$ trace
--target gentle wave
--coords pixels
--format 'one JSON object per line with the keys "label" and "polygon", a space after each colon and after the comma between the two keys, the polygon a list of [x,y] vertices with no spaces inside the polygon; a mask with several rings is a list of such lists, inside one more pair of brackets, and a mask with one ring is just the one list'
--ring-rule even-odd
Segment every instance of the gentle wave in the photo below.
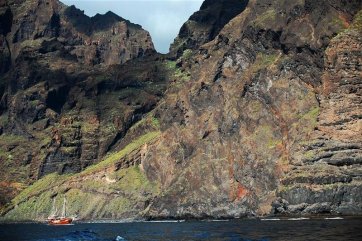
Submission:
{"label": "gentle wave", "polygon": [[227,219],[222,219],[220,220],[209,220],[207,221],[214,222],[228,222],[231,220]]}
{"label": "gentle wave", "polygon": [[133,219],[123,219],[121,220],[103,220],[81,221],[77,222],[77,223],[81,223],[98,224],[105,224],[122,223],[134,223],[141,222]]}
{"label": "gentle wave", "polygon": [[324,219],[328,220],[343,220],[343,218],[341,217],[331,217],[327,218]]}
{"label": "gentle wave", "polygon": [[176,223],[185,222],[185,220],[152,220],[150,221],[144,221],[142,222],[151,223]]}
{"label": "gentle wave", "polygon": [[118,236],[114,239],[106,239],[102,238],[95,232],[89,230],[86,230],[82,231],[75,231],[68,234],[64,236],[60,237],[47,239],[41,239],[36,241],[85,241],[83,240],[90,241],[127,241],[126,239],[120,236]]}
{"label": "gentle wave", "polygon": [[278,218],[262,218],[261,221],[279,221],[282,219]]}
{"label": "gentle wave", "polygon": [[293,221],[305,220],[309,220],[311,218],[306,218],[300,217],[302,218],[289,218],[286,220]]}
{"label": "gentle wave", "polygon": [[118,236],[117,236],[115,240],[116,241],[126,241],[126,239],[122,238],[124,237]]}
{"label": "gentle wave", "polygon": [[59,225],[47,224],[45,225],[52,226],[73,226],[76,224],[72,223],[70,224],[65,224]]}

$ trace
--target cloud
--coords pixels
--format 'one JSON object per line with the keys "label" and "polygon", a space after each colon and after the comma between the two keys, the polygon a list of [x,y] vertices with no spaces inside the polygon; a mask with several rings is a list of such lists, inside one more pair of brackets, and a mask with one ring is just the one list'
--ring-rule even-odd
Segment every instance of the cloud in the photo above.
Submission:
{"label": "cloud", "polygon": [[204,0],[114,0],[110,1],[98,0],[60,0],[67,5],[74,5],[78,8],[85,11],[86,15],[93,16],[98,13],[102,14],[111,11],[126,19],[143,26],[143,28],[150,32],[157,50],[162,53],[168,52],[169,45],[172,43],[182,25],[191,15],[193,13],[199,9],[203,1]]}

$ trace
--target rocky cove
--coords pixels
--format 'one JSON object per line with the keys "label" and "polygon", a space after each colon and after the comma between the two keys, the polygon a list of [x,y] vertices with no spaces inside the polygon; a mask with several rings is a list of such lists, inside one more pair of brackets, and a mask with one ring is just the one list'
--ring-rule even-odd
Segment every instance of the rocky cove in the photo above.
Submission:
{"label": "rocky cove", "polygon": [[0,220],[5,222],[33,220],[43,220],[49,215],[54,197],[60,202],[66,195],[70,212],[83,220],[112,219],[137,219],[234,218],[267,216],[362,215],[362,2],[358,0],[347,1],[327,0],[270,1],[266,0],[206,0],[181,28],[167,55],[156,53],[149,33],[141,27],[110,12],[89,17],[73,6],[68,7],[57,0],[7,0],[0,3]]}

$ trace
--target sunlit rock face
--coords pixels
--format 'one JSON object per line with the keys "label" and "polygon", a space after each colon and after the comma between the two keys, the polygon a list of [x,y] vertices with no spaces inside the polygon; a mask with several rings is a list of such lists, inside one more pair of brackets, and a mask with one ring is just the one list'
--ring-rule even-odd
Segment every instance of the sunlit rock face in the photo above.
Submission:
{"label": "sunlit rock face", "polygon": [[73,205],[71,211],[86,219],[109,218],[227,218],[250,216],[331,214],[362,215],[361,77],[362,1],[306,0],[291,1],[235,0],[205,1],[201,7],[182,27],[167,56],[157,55],[147,32],[112,13],[87,17],[74,7],[67,7],[56,1],[40,1],[9,1],[1,6],[0,45],[1,96],[0,111],[1,172],[0,179],[2,212],[5,219],[17,219],[46,217],[52,198],[66,195]]}
{"label": "sunlit rock face", "polygon": [[[171,50],[179,51],[178,66],[191,76],[187,79],[180,80],[179,85],[167,94],[164,102],[157,107],[164,133],[144,164],[149,177],[160,182],[164,191],[151,207],[149,216],[164,217],[236,217],[252,215],[333,213],[352,214],[362,213],[361,156],[361,52],[361,3],[357,1],[348,2],[332,1],[257,1],[248,1],[248,6],[242,6],[243,1],[236,1],[241,11],[219,30],[217,26],[197,23],[191,19],[185,24],[176,41],[195,38],[196,48],[184,44],[180,53],[179,45],[174,44]],[[192,16],[208,16],[207,10],[214,11],[207,0],[200,11]],[[214,30],[217,34],[210,43],[199,30],[200,25],[210,33]],[[234,1],[213,1],[223,5]]]}

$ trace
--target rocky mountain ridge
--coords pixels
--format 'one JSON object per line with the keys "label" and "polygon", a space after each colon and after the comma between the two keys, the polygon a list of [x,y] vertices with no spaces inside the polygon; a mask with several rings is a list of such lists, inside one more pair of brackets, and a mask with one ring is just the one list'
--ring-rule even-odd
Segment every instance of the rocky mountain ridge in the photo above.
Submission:
{"label": "rocky mountain ridge", "polygon": [[90,18],[74,6],[68,7],[56,0],[40,0],[3,2],[0,9],[1,23],[0,34],[1,52],[0,115],[1,173],[1,204],[5,203],[27,185],[50,173],[56,172],[60,174],[79,172],[87,167],[100,161],[124,136],[133,123],[135,123],[155,105],[162,95],[166,85],[164,74],[156,69],[164,67],[155,51],[149,33],[139,26],[121,18],[110,12]]}
{"label": "rocky mountain ridge", "polygon": [[[362,5],[360,1],[312,0],[270,2],[266,0],[237,1],[229,0],[211,1],[207,0],[182,28],[171,49],[169,57],[152,53],[112,68],[104,78],[104,64],[100,63],[99,72],[91,71],[83,76],[83,72],[71,72],[75,79],[83,78],[87,81],[75,80],[75,92],[58,111],[58,121],[49,120],[47,126],[56,123],[50,144],[44,150],[56,149],[45,158],[45,170],[35,165],[33,169],[46,171],[31,178],[39,180],[25,189],[3,208],[4,220],[45,218],[54,197],[67,196],[71,211],[83,219],[124,218],[229,218],[249,216],[282,215],[358,215],[362,214],[361,83]],[[98,159],[78,168],[67,169],[63,167],[85,160],[90,150],[99,150]],[[7,126],[1,138],[14,145],[7,133],[21,129]],[[74,142],[81,146],[76,157],[65,159],[63,153],[73,153]],[[107,135],[112,136],[102,144],[88,144],[97,137],[99,143]],[[104,127],[113,123],[118,133],[115,138],[112,131]],[[20,190],[25,187],[13,182],[14,189]],[[17,151],[25,148],[17,143]],[[13,166],[12,160],[8,160],[8,168]],[[27,119],[30,113],[22,110]],[[58,174],[44,175],[57,170]],[[78,88],[85,96],[80,98]],[[116,98],[108,99],[112,92]],[[98,101],[89,103],[94,97]],[[21,137],[25,133],[15,132]]]}

